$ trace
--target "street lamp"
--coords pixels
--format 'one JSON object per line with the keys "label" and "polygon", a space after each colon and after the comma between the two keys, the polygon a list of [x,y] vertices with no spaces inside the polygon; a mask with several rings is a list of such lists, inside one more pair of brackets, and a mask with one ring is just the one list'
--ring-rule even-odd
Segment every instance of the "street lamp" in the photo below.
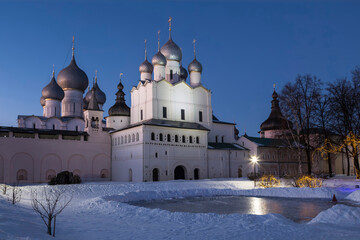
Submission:
{"label": "street lamp", "polygon": [[256,187],[256,165],[259,159],[258,158],[256,155],[253,155],[250,159],[254,167],[254,187]]}

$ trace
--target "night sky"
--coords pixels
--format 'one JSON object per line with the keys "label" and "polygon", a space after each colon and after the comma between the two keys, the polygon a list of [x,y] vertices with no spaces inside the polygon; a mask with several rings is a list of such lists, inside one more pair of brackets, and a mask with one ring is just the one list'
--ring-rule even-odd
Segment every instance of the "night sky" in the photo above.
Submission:
{"label": "night sky", "polygon": [[123,79],[127,103],[130,107],[130,91],[140,78],[138,67],[144,59],[144,39],[148,40],[148,56],[149,62],[157,50],[157,31],[161,30],[161,46],[168,40],[168,17],[172,17],[172,38],[183,50],[183,66],[187,68],[193,57],[192,39],[197,39],[197,59],[203,64],[202,84],[212,91],[212,103],[214,114],[222,121],[236,122],[241,134],[246,130],[249,135],[258,136],[259,126],[269,116],[271,96],[274,82],[279,90],[286,82],[294,80],[297,74],[314,74],[326,82],[343,77],[348,77],[351,70],[360,63],[360,1],[286,1],[110,1],[0,1],[0,126],[17,126],[17,115],[42,115],[42,108],[39,102],[42,88],[50,81],[53,63],[56,74],[70,63],[71,54],[72,36],[75,35],[75,53],[78,66],[86,72],[91,83],[97,69],[99,86],[107,95],[104,116],[107,116],[107,110],[115,101],[115,94],[120,72],[124,73]]}

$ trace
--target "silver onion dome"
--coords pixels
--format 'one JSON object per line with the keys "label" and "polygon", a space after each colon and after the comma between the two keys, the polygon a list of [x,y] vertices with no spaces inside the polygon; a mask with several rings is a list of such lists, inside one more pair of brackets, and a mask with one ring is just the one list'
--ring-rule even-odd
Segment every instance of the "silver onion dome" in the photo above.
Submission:
{"label": "silver onion dome", "polygon": [[179,61],[179,63],[182,59],[182,52],[181,50],[175,42],[170,38],[161,48],[160,50],[163,55],[165,56],[167,60],[172,60]]}
{"label": "silver onion dome", "polygon": [[49,84],[45,86],[42,90],[42,97],[44,97],[44,99],[54,99],[59,100],[61,101],[64,97],[64,92],[62,88],[58,85],[55,79],[55,75],[53,71],[53,75],[51,80]]}
{"label": "silver onion dome", "polygon": [[186,69],[181,65],[180,68],[180,79],[186,81],[187,76],[188,78],[188,73]]}
{"label": "silver onion dome", "polygon": [[164,55],[159,51],[153,56],[152,61],[152,65],[155,65],[153,66],[158,65],[165,66],[166,64],[166,59]]}
{"label": "silver onion dome", "polygon": [[[95,96],[98,104],[99,104],[103,105],[106,101],[106,96],[104,92],[100,89],[96,81],[93,86],[93,87],[96,91],[95,92]],[[85,100],[87,104],[89,103],[91,98],[92,92],[90,89],[85,96],[84,100]]]}
{"label": "silver onion dome", "polygon": [[152,73],[153,71],[153,67],[151,63],[146,59],[145,60],[139,67],[139,72]]}
{"label": "silver onion dome", "polygon": [[42,95],[40,99],[40,103],[44,108],[45,104],[45,99]]}
{"label": "silver onion dome", "polygon": [[130,108],[126,105],[125,100],[125,94],[123,91],[124,87],[120,78],[120,82],[117,87],[118,89],[117,93],[116,94],[116,101],[115,103],[108,111],[109,116],[130,116]]}
{"label": "silver onion dome", "polygon": [[72,89],[79,90],[83,92],[85,91],[87,87],[89,82],[86,73],[77,66],[74,55],[73,56],[69,65],[65,68],[60,71],[57,78],[58,80],[58,84],[63,90],[68,89]]}
{"label": "silver onion dome", "polygon": [[188,69],[189,72],[200,72],[201,74],[202,70],[202,64],[201,66],[200,61],[199,63],[195,57],[194,60],[189,64]]}

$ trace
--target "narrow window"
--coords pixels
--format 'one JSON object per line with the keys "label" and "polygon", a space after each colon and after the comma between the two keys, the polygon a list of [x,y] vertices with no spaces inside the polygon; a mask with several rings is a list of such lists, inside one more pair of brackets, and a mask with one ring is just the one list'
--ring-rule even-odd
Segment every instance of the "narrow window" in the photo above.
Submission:
{"label": "narrow window", "polygon": [[196,139],[196,143],[199,144],[199,137],[197,135]]}
{"label": "narrow window", "polygon": [[224,136],[222,136],[222,143],[224,143]]}
{"label": "narrow window", "polygon": [[139,141],[139,133],[136,133],[136,141]]}
{"label": "narrow window", "polygon": [[163,134],[161,132],[159,135],[159,140],[162,141],[163,141]]}
{"label": "narrow window", "polygon": [[170,70],[170,80],[174,79],[173,78],[173,70]]}
{"label": "narrow window", "polygon": [[193,141],[193,139],[191,135],[189,138],[189,143],[192,143]]}
{"label": "narrow window", "polygon": [[216,136],[215,141],[217,144],[218,142],[218,136]]}
{"label": "narrow window", "polygon": [[199,111],[199,122],[202,122],[203,120],[203,118],[202,111]]}
{"label": "narrow window", "polygon": [[165,107],[163,107],[163,118],[167,118],[167,108]]}
{"label": "narrow window", "polygon": [[171,135],[169,134],[167,134],[167,141],[170,142],[171,142]]}
{"label": "narrow window", "polygon": [[186,141],[186,139],[184,135],[182,137],[182,142],[185,143]]}
{"label": "narrow window", "polygon": [[73,107],[74,113],[75,111],[75,104],[74,102]]}
{"label": "narrow window", "polygon": [[78,126],[76,126],[76,131],[78,131]]}
{"label": "narrow window", "polygon": [[140,113],[140,120],[143,120],[143,110],[141,110]]}
{"label": "narrow window", "polygon": [[36,124],[34,122],[33,124],[33,128],[35,129],[36,128]]}
{"label": "narrow window", "polygon": [[155,138],[155,133],[153,131],[151,134],[151,140],[153,140],[154,142]]}
{"label": "narrow window", "polygon": [[52,127],[54,131],[55,129],[55,125],[53,123]]}
{"label": "narrow window", "polygon": [[175,142],[178,142],[178,135],[175,135]]}
{"label": "narrow window", "polygon": [[181,120],[185,120],[185,110],[183,109],[181,109]]}
{"label": "narrow window", "polygon": [[123,140],[124,140],[123,136],[121,136],[121,144],[125,143],[124,142]]}
{"label": "narrow window", "polygon": [[155,155],[155,158],[158,158],[158,153],[156,151]]}
{"label": "narrow window", "polygon": [[125,134],[125,145],[127,142],[127,136]]}

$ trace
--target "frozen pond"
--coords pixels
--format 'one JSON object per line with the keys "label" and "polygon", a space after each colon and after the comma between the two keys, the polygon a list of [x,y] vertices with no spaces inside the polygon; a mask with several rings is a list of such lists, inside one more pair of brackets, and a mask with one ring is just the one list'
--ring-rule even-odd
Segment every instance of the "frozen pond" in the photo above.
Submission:
{"label": "frozen pond", "polygon": [[214,197],[197,197],[181,199],[162,200],[129,202],[129,204],[153,209],[156,208],[173,212],[209,213],[228,214],[234,213],[247,214],[264,215],[270,213],[276,213],[297,222],[305,222],[310,220],[315,217],[318,213],[331,207],[335,204],[326,199],[309,199],[287,198],[265,197],[228,196],[218,196]]}

